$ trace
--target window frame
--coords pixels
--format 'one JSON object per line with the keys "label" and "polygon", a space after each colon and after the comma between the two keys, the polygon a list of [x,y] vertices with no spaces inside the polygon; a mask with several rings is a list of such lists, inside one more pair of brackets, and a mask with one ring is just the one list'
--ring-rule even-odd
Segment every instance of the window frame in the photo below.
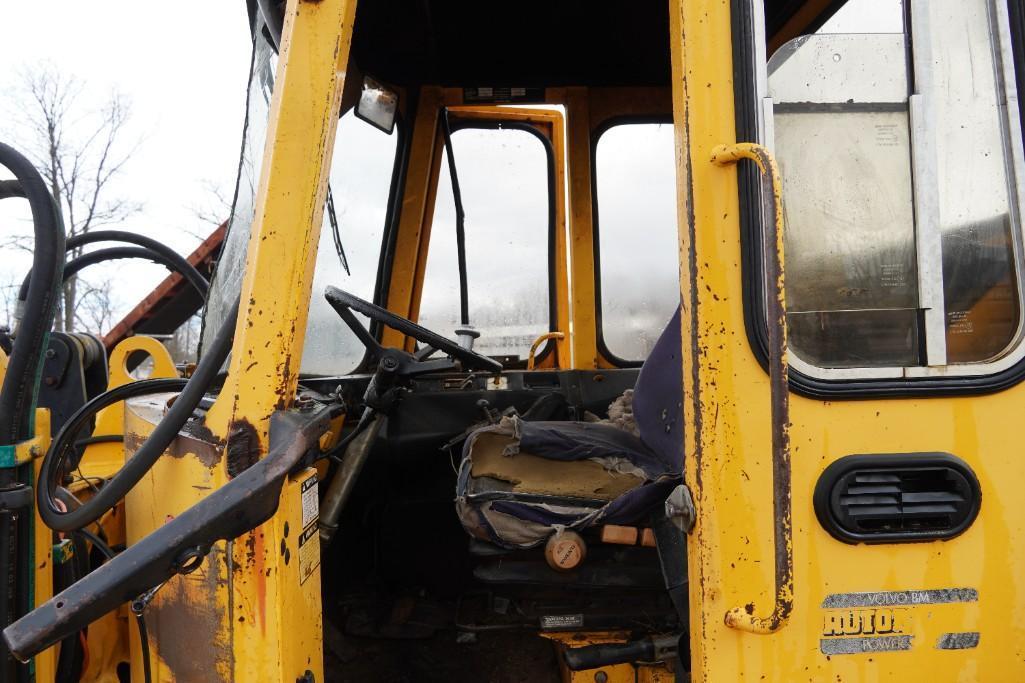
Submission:
{"label": "window frame", "polygon": [[604,337],[601,275],[600,223],[597,180],[597,148],[602,136],[613,128],[624,125],[637,125],[652,124],[673,126],[672,113],[643,115],[616,115],[606,119],[592,129],[590,147],[591,207],[593,268],[595,303],[596,344],[599,355],[616,368],[640,368],[646,359],[626,359],[619,356],[610,349]]}
{"label": "window frame", "polygon": [[[1018,332],[1003,356],[995,360],[979,363],[933,366],[849,368],[818,368],[790,352],[790,384],[795,393],[815,398],[909,397],[993,393],[1013,386],[1025,379],[1025,306],[1024,302]],[[764,11],[757,0],[732,0],[735,115],[737,139],[771,141],[772,103],[768,98]],[[760,212],[762,184],[755,169],[746,164],[737,168],[741,211],[741,256],[745,326],[750,346],[762,367],[767,368],[768,350],[762,237]],[[1015,117],[1008,107],[1002,121],[1010,165],[1016,175],[1009,187],[1012,217],[1020,220],[1014,235],[1015,271],[1020,297],[1025,285],[1025,264],[1020,257],[1025,238],[1025,221],[1019,218],[1025,210],[1025,163],[1022,132],[1025,127],[1025,108],[1021,107]],[[1020,93],[1025,75],[1025,51],[1023,44],[1025,12],[1014,10],[1014,0],[991,0],[1001,29],[1009,31],[1010,41],[1001,37],[996,59],[1000,67],[999,78],[1006,94]],[[920,0],[905,0],[917,4]]]}
{"label": "window frame", "polygon": [[[458,108],[451,111],[450,129],[453,140],[456,133],[465,129],[495,130],[510,129],[520,130],[528,133],[539,140],[545,153],[547,177],[547,214],[548,218],[547,239],[548,329],[543,334],[558,330],[558,294],[556,284],[556,224],[557,220],[556,195],[557,190],[554,146],[552,140],[537,126],[529,122],[497,119],[473,118],[460,118]],[[535,353],[535,364],[539,365],[556,351],[555,339],[548,339],[543,347]],[[439,164],[437,176],[433,180],[435,193],[442,173],[447,173],[443,164]],[[439,154],[446,154],[444,139],[439,136]],[[421,299],[426,279],[426,264],[424,278],[419,287]],[[427,259],[430,259],[430,238],[427,242]],[[430,214],[430,221],[433,226],[436,208]],[[468,275],[467,280],[467,291],[473,287]],[[456,161],[456,173],[460,172],[458,155]],[[521,360],[526,363],[528,358],[524,356]]]}

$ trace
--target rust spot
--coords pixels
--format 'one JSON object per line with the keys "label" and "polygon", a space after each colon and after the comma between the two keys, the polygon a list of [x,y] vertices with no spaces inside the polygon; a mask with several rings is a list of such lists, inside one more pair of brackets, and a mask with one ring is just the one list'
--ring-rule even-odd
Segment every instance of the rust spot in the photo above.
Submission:
{"label": "rust spot", "polygon": [[[218,464],[222,457],[222,444],[205,425],[202,420],[195,419],[186,422],[178,436],[168,446],[165,453],[173,458],[183,458],[190,455],[198,459],[204,466],[211,468]],[[125,435],[124,446],[127,455],[132,455],[138,451],[149,436],[130,432]]]}
{"label": "rust spot", "polygon": [[248,565],[251,566],[256,562],[256,551],[255,542],[256,544],[255,534],[251,533],[246,536],[245,544],[246,560]]}
{"label": "rust spot", "polygon": [[[184,681],[201,680],[218,682],[217,670],[231,670],[231,646],[222,636],[221,627],[225,614],[216,599],[218,584],[217,562],[204,563],[204,567],[191,575],[176,577],[160,590],[147,615],[147,620],[152,626],[151,634],[155,634],[155,648],[160,658],[171,672],[173,680]],[[223,549],[215,548],[212,553],[224,553]]]}
{"label": "rust spot", "polygon": [[258,461],[260,454],[260,447],[257,433],[253,425],[244,418],[234,421],[229,425],[227,445],[227,473],[230,478],[234,478]]}

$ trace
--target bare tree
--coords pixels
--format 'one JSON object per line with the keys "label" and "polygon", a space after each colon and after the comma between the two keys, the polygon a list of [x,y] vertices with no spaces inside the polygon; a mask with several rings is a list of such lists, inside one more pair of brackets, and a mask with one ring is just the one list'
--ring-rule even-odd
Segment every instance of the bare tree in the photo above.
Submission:
{"label": "bare tree", "polygon": [[165,343],[173,359],[177,362],[195,362],[197,358],[197,353],[201,330],[201,316],[197,314],[192,316],[177,329]]}
{"label": "bare tree", "polygon": [[17,295],[19,284],[12,276],[8,276],[6,280],[0,283],[0,328],[12,328],[13,324]]}
{"label": "bare tree", "polygon": [[[195,217],[204,224],[217,228],[230,217],[232,209],[232,196],[222,185],[209,179],[204,179],[201,183],[207,195],[206,200],[201,204],[197,204],[192,207],[192,211]],[[201,240],[205,240],[209,235],[189,231],[189,233]]]}
{"label": "bare tree", "polygon": [[[100,108],[90,109],[81,103],[83,84],[78,79],[59,72],[53,65],[45,64],[22,71],[18,113],[27,132],[22,144],[49,186],[62,211],[68,236],[85,234],[94,229],[119,224],[141,209],[141,205],[116,195],[111,182],[123,169],[136,149],[137,144],[125,144],[123,138],[131,110],[127,100],[114,90]],[[71,330],[86,325],[109,324],[112,313],[109,281],[92,287],[75,276],[65,284],[56,326],[57,330]],[[29,248],[31,238],[23,236],[10,239],[7,245]],[[69,260],[80,255],[83,250],[79,247],[68,253]]]}

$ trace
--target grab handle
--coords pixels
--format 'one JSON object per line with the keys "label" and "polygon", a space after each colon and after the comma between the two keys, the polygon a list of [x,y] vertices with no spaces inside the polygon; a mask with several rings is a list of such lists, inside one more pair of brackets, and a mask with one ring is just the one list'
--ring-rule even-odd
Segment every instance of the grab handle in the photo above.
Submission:
{"label": "grab handle", "polygon": [[783,258],[784,250],[784,220],[781,179],[776,162],[765,147],[752,143],[716,146],[712,153],[712,162],[720,166],[733,165],[744,159],[752,160],[760,170],[763,183],[763,215],[772,219],[762,221],[764,262],[768,292],[766,297],[772,438],[772,470],[774,529],[775,602],[771,614],[766,617],[755,616],[752,606],[731,608],[725,615],[726,626],[753,634],[773,634],[786,625],[793,608],[793,564],[790,445],[789,440],[789,406],[786,311]]}

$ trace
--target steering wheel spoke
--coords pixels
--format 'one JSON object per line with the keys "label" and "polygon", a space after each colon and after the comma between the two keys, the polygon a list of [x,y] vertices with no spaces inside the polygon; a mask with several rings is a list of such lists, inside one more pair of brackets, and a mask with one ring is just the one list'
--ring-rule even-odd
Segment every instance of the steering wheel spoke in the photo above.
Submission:
{"label": "steering wheel spoke", "polygon": [[364,326],[358,321],[353,312],[357,312],[408,336],[425,346],[413,356],[414,360],[425,365],[430,364],[431,368],[417,368],[416,373],[446,370],[443,360],[426,361],[436,351],[442,351],[451,358],[460,362],[464,369],[491,372],[500,372],[504,367],[496,360],[462,347],[458,343],[420,326],[379,306],[366,301],[332,286],[328,286],[325,291],[325,297],[328,302],[357,337],[369,350],[380,356],[383,348]]}

